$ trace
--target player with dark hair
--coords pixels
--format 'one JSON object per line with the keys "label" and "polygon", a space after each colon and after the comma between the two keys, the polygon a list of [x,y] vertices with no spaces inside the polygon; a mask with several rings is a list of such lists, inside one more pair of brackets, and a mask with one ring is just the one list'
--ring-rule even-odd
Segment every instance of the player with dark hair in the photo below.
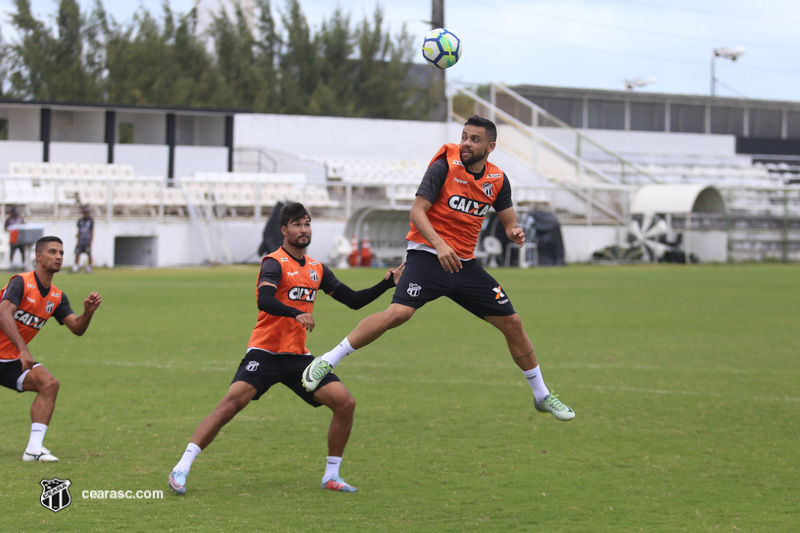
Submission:
{"label": "player with dark hair", "polygon": [[474,258],[474,252],[485,215],[492,206],[504,227],[509,240],[519,245],[524,244],[525,235],[513,209],[509,180],[502,170],[487,160],[496,145],[497,129],[490,120],[475,115],[468,119],[463,129],[460,144],[445,144],[434,156],[417,191],[415,201],[410,212],[410,230],[407,235],[408,247],[405,270],[397,285],[391,304],[386,310],[366,317],[339,345],[315,360],[303,373],[303,386],[313,392],[321,380],[349,354],[375,340],[388,330],[404,323],[423,305],[442,296],[448,297],[476,316],[491,324],[503,333],[512,357],[523,373],[533,391],[535,409],[545,414],[550,413],[558,420],[567,421],[575,417],[574,411],[562,403],[544,384],[532,343],[511,303],[510,299],[499,283]]}
{"label": "player with dark hair", "polygon": [[402,273],[403,266],[388,270],[381,281],[371,288],[355,291],[340,281],[327,266],[305,255],[304,251],[311,241],[311,217],[301,203],[288,203],[280,211],[280,229],[284,239],[280,248],[264,257],[256,285],[258,319],[249,340],[247,351],[225,396],[213,412],[202,421],[193,434],[182,458],[175,466],[168,479],[171,490],[178,494],[185,494],[186,480],[195,457],[211,443],[222,427],[253,400],[258,400],[273,384],[282,383],[314,408],[326,404],[333,412],[328,434],[327,466],[321,482],[322,489],[354,493],[357,489],[345,482],[338,474],[342,456],[352,428],[355,402],[349,391],[334,373],[327,374],[314,392],[306,392],[301,385],[301,373],[314,358],[306,347],[306,334],[314,329],[313,307],[318,292],[324,292],[352,309],[360,309],[394,286]]}
{"label": "player with dark hair", "polygon": [[29,343],[51,317],[67,327],[74,335],[82,336],[89,326],[93,315],[101,303],[101,296],[96,292],[91,292],[84,302],[84,313],[78,316],[74,313],[65,294],[51,283],[55,273],[60,271],[64,255],[63,242],[59,237],[46,236],[38,239],[35,246],[36,262],[35,270],[13,276],[3,289],[0,304],[0,384],[17,392],[34,391],[38,393],[31,406],[32,425],[30,439],[22,458],[25,461],[53,462],[58,460],[43,445],[43,440],[54,409],[60,382],[41,364],[34,360],[28,347]]}

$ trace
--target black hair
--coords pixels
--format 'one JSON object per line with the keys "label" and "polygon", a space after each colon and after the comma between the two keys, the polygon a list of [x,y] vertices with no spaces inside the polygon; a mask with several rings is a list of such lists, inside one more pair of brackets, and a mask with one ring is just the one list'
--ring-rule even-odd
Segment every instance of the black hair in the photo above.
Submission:
{"label": "black hair", "polygon": [[311,218],[309,213],[305,207],[299,202],[291,202],[286,204],[281,208],[280,215],[280,227],[288,226],[289,223],[295,220],[301,220],[306,217]]}
{"label": "black hair", "polygon": [[491,120],[481,117],[477,115],[471,115],[467,120],[465,125],[470,125],[479,127],[483,127],[486,131],[487,136],[490,142],[496,142],[497,136],[497,129],[495,125]]}
{"label": "black hair", "polygon": [[53,236],[43,236],[36,241],[35,249],[35,253],[41,253],[43,248],[44,248],[45,244],[53,242],[61,243],[63,246],[63,241],[59,237]]}

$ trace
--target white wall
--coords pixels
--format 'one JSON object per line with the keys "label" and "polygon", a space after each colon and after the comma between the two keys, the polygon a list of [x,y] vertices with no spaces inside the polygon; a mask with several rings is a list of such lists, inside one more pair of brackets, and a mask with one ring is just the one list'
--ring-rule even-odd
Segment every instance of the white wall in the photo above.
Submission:
{"label": "white wall", "polygon": [[39,109],[35,109],[11,107],[2,107],[0,110],[0,117],[8,118],[9,126],[8,135],[10,140],[25,141],[38,141],[40,138],[40,116]]}
{"label": "white wall", "polygon": [[[707,158],[735,158],[735,135],[720,135],[681,133],[583,129],[581,132],[613,152],[623,155],[632,155],[636,154],[649,155],[695,156]],[[576,147],[575,135],[571,131],[558,128],[540,128],[542,134],[568,150],[574,151]],[[584,141],[581,145],[581,151],[584,156],[590,159],[602,154],[601,150]]]}
{"label": "white wall", "polygon": [[43,143],[30,141],[15,141],[12,140],[0,142],[0,174],[8,172],[8,163],[13,162],[20,162],[41,161],[43,153]]}
{"label": "white wall", "polygon": [[174,176],[178,178],[192,175],[196,172],[227,172],[228,149],[224,147],[194,146],[176,146],[175,151],[175,159]]}
{"label": "white wall", "polygon": [[116,144],[114,147],[114,161],[118,164],[129,164],[133,166],[135,174],[141,176],[161,176],[166,179],[169,156],[169,150],[167,145],[146,145],[124,144]]}
{"label": "white wall", "polygon": [[[77,163],[93,163],[102,164],[107,162],[108,156],[108,148],[106,144],[100,143],[53,142],[50,145],[50,162]],[[40,156],[34,161],[41,161],[41,154]]]}
{"label": "white wall", "polygon": [[438,147],[447,142],[459,142],[461,126],[435,122],[348,118],[318,117],[286,115],[248,114],[237,115],[234,124],[234,141],[237,146],[253,146],[276,149],[285,152],[309,156],[377,157],[399,159],[431,158]]}

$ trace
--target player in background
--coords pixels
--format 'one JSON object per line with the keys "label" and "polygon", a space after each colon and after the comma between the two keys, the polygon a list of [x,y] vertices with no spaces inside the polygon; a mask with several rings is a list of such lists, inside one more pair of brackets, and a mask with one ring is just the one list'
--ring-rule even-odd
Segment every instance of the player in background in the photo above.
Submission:
{"label": "player in background", "polygon": [[25,246],[19,243],[19,227],[25,224],[25,220],[19,212],[18,208],[15,206],[11,208],[10,213],[6,220],[4,225],[5,229],[9,234],[9,259],[12,269],[16,269],[13,261],[16,251],[19,251],[21,258],[21,268],[18,270],[24,270],[26,265],[25,260]]}
{"label": "player in background", "polygon": [[305,391],[301,384],[301,373],[314,358],[306,347],[306,335],[315,328],[314,303],[319,292],[324,292],[352,309],[358,309],[373,301],[387,290],[395,286],[404,266],[387,271],[382,281],[370,288],[355,291],[337,279],[328,267],[304,254],[311,241],[311,217],[301,203],[288,203],[280,211],[280,228],[284,239],[282,247],[264,257],[256,285],[258,315],[256,324],[248,342],[247,351],[225,396],[212,413],[201,422],[192,436],[184,454],[168,477],[170,489],[177,494],[185,494],[187,477],[196,456],[211,443],[222,427],[253,400],[258,400],[273,384],[282,383],[314,408],[324,404],[333,411],[328,433],[328,454],[320,488],[343,492],[356,492],[356,488],[345,482],[339,474],[342,456],[352,428],[355,402],[349,391],[335,374],[329,373],[313,393]]}
{"label": "player in background", "polygon": [[52,316],[62,325],[66,325],[73,334],[80,336],[85,333],[101,301],[101,296],[96,292],[91,292],[83,302],[84,312],[79,317],[74,313],[67,297],[61,290],[52,284],[54,274],[61,270],[64,254],[63,243],[59,237],[45,236],[37,240],[35,247],[36,265],[35,270],[13,276],[3,289],[0,306],[0,385],[19,392],[33,391],[38,393],[31,406],[31,432],[28,444],[22,457],[23,461],[53,462],[58,460],[42,443],[52,416],[59,388],[59,381],[41,364],[33,360],[28,344]]}
{"label": "player in background", "polygon": [[497,131],[495,125],[487,119],[474,115],[467,120],[463,129],[460,144],[445,144],[434,156],[423,178],[410,213],[410,230],[407,235],[408,247],[405,270],[395,290],[391,304],[387,309],[367,317],[338,345],[312,362],[303,374],[303,386],[313,392],[321,380],[349,354],[375,340],[388,330],[407,322],[417,309],[441,296],[448,297],[476,316],[491,324],[503,333],[513,360],[519,366],[533,391],[535,409],[544,414],[551,413],[557,420],[568,421],[575,417],[574,411],[565,405],[545,386],[533,346],[508,296],[497,281],[473,257],[483,220],[490,206],[495,209],[509,239],[521,246],[525,240],[523,229],[518,223],[513,207],[509,180],[502,170],[487,160],[496,145]]}
{"label": "player in background", "polygon": [[90,207],[87,205],[82,206],[82,216],[77,222],[77,244],[75,250],[75,261],[72,271],[75,273],[79,272],[80,266],[80,258],[81,254],[87,254],[87,261],[86,273],[92,273],[92,246],[94,234],[94,221],[91,215]]}

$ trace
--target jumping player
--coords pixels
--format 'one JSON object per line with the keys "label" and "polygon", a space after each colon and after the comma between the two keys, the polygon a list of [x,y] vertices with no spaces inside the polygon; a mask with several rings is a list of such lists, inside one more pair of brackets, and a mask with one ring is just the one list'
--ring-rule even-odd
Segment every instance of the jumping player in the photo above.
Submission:
{"label": "jumping player", "polygon": [[533,346],[508,296],[501,286],[473,257],[484,217],[491,206],[495,209],[509,239],[519,245],[524,244],[525,236],[514,212],[509,181],[504,172],[487,160],[496,145],[497,131],[495,125],[487,119],[474,115],[468,119],[463,129],[460,144],[446,144],[436,153],[423,178],[410,213],[410,230],[407,235],[408,246],[405,270],[395,290],[392,302],[387,309],[367,317],[338,345],[312,362],[303,374],[303,384],[307,391],[313,391],[329,372],[338,365],[345,356],[374,341],[385,332],[408,321],[417,309],[441,296],[448,297],[476,316],[491,324],[503,333],[512,357],[528,381],[533,392],[535,409],[544,414],[551,413],[557,420],[566,421],[575,418],[575,413],[550,392],[543,380]]}

